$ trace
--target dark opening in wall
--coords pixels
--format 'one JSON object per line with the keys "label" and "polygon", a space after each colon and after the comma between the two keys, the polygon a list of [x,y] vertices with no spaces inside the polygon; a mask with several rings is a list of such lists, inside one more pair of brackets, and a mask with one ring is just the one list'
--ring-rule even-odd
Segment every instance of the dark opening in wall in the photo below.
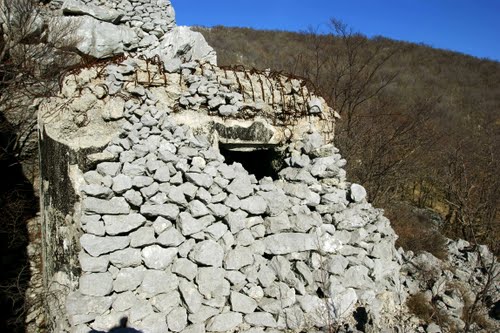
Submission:
{"label": "dark opening in wall", "polygon": [[270,177],[274,180],[277,180],[279,171],[283,168],[284,161],[283,160],[283,154],[277,147],[254,147],[250,148],[237,145],[229,145],[220,143],[219,146],[221,154],[225,157],[225,164],[231,164],[234,162],[241,163],[242,165],[249,173],[254,175],[259,180],[265,177]]}

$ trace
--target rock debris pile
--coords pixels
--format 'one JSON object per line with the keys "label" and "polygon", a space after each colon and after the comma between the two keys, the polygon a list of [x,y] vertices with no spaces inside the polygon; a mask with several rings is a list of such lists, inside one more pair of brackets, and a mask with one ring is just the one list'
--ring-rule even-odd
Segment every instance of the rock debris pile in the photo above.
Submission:
{"label": "rock debris pile", "polygon": [[385,312],[383,297],[396,297],[396,280],[400,272],[393,244],[395,237],[387,219],[366,202],[364,189],[358,185],[345,183],[344,161],[333,146],[324,144],[319,133],[312,133],[289,148],[286,168],[281,171],[281,181],[264,178],[259,181],[238,163],[227,165],[218,151],[212,147],[207,137],[194,135],[189,127],[176,124],[169,118],[169,111],[155,108],[155,103],[145,92],[140,102],[128,103],[122,134],[106,150],[119,157],[119,161],[98,163],[96,170],[84,173],[85,184],[80,188],[84,194],[80,262],[83,273],[79,281],[79,290],[68,297],[67,310],[71,323],[82,332],[92,329],[107,330],[117,324],[122,317],[128,317],[130,326],[148,332],[189,332],[262,331],[266,329],[298,329],[327,326],[330,320],[346,320],[358,306],[365,306],[374,319],[380,320]]}
{"label": "rock debris pile", "polygon": [[[395,251],[396,236],[383,212],[369,205],[364,187],[346,182],[345,161],[331,143],[335,114],[304,80],[271,72],[217,67],[215,53],[199,33],[175,25],[174,11],[169,0],[51,1],[45,8],[51,19],[78,23],[74,36],[79,37],[76,47],[83,54],[100,59],[122,54],[122,58],[73,71],[62,81],[61,94],[42,102],[39,116],[43,186],[42,197],[44,272],[48,293],[58,293],[57,301],[48,304],[50,326],[57,332],[109,331],[126,317],[129,327],[146,333],[155,332],[311,332],[342,328],[348,331],[378,332],[395,327],[424,332],[424,327],[406,311],[406,295],[424,291],[427,298],[439,300],[439,306],[452,313],[457,327],[464,328],[460,312],[465,306],[450,289],[442,288],[444,279],[465,280],[477,267],[438,269],[430,288],[417,278],[425,265],[439,266],[436,258]],[[259,162],[263,167],[272,166],[279,176],[258,178],[246,170],[245,163],[231,162],[221,154],[220,147],[239,151],[274,150],[278,160]],[[456,262],[461,262],[465,246],[461,242],[449,250]],[[46,166],[56,159],[56,172]],[[437,332],[433,325],[426,325],[427,332]]]}

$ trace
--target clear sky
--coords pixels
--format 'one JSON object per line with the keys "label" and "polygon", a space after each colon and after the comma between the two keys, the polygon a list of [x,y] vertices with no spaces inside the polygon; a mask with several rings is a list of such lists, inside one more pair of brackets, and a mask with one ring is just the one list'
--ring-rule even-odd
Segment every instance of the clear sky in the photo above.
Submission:
{"label": "clear sky", "polygon": [[487,58],[500,61],[500,0],[301,0],[171,0],[177,15],[177,24],[182,25],[200,25],[209,27],[217,25],[247,27],[259,29],[273,29],[295,31],[306,31],[310,26],[325,31],[327,22],[333,17],[341,20],[357,31],[369,36],[379,35],[394,39],[426,44],[433,47],[452,50],[482,58]]}

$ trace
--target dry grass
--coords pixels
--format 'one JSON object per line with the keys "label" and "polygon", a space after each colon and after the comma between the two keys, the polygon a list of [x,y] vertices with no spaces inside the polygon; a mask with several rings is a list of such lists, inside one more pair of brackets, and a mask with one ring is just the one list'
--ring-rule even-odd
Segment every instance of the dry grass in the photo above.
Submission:
{"label": "dry grass", "polygon": [[392,226],[399,237],[395,245],[400,246],[407,251],[411,250],[415,253],[426,251],[432,254],[436,257],[442,260],[446,260],[448,254],[446,248],[446,238],[441,234],[432,220],[423,214],[413,211],[409,206],[402,204],[392,206],[386,210],[386,215],[391,221]]}

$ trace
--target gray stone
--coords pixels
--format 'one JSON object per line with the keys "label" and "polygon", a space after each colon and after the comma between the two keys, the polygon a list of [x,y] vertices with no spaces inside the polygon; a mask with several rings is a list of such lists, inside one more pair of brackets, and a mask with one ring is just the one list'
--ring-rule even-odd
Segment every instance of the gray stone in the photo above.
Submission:
{"label": "gray stone", "polygon": [[178,206],[170,204],[154,205],[146,204],[141,206],[140,211],[144,216],[151,217],[156,217],[160,216],[170,220],[175,221],[175,220],[179,214],[179,210]]}
{"label": "gray stone", "polygon": [[149,186],[141,188],[140,191],[144,198],[149,198],[155,195],[159,190],[159,185],[158,183],[154,183]]}
{"label": "gray stone", "polygon": [[114,301],[112,306],[113,310],[122,312],[128,310],[138,303],[138,299],[136,295],[132,292],[128,291],[117,295],[115,300]]}
{"label": "gray stone", "polygon": [[171,312],[167,314],[167,320],[168,328],[170,331],[177,332],[181,332],[187,325],[187,316],[186,309],[185,309],[181,307],[175,307]]}
{"label": "gray stone", "polygon": [[183,243],[185,241],[185,237],[175,228],[171,227],[165,231],[161,234],[159,236],[157,240],[157,243],[167,247],[176,247]]}
{"label": "gray stone", "polygon": [[271,254],[279,255],[305,251],[317,250],[319,246],[319,241],[315,235],[308,234],[292,233],[283,233],[269,236],[263,239],[266,246],[265,252]]}
{"label": "gray stone", "polygon": [[349,268],[346,271],[343,276],[345,280],[344,287],[350,287],[359,289],[363,289],[370,288],[373,283],[371,279],[370,279],[368,275],[370,270],[364,266],[353,266]]}
{"label": "gray stone", "polygon": [[66,300],[66,304],[65,308],[68,315],[87,314],[92,314],[99,315],[104,313],[109,310],[113,302],[113,297],[105,297],[89,296],[83,295],[77,291],[69,294]]}
{"label": "gray stone", "polygon": [[90,4],[85,4],[79,1],[71,0],[65,0],[62,5],[62,10],[63,14],[72,16],[73,15],[88,15],[100,20],[112,23],[118,22],[123,15],[124,14],[119,11],[107,8],[104,8]]}
{"label": "gray stone", "polygon": [[215,217],[222,218],[226,216],[230,211],[230,208],[222,204],[216,204],[212,203],[207,206],[210,211]]}
{"label": "gray stone", "polygon": [[124,268],[119,271],[113,283],[113,290],[116,292],[133,291],[142,283],[146,269],[142,266],[131,268]]}
{"label": "gray stone", "polygon": [[113,194],[111,190],[107,187],[101,185],[95,184],[92,184],[88,185],[84,185],[80,187],[81,191],[89,196],[90,196],[102,199],[109,199],[112,195]]}
{"label": "gray stone", "polygon": [[129,190],[123,194],[123,196],[129,204],[130,204],[137,207],[141,206],[143,202],[143,198],[140,192],[138,191],[133,190]]}
{"label": "gray stone", "polygon": [[140,301],[133,305],[133,307],[128,311],[129,313],[129,318],[130,322],[139,322],[139,321],[148,317],[154,314],[154,310],[152,306],[152,305],[145,301],[140,300]]}
{"label": "gray stone", "polygon": [[195,284],[189,281],[182,279],[179,284],[179,290],[189,313],[197,313],[201,307],[203,298]]}
{"label": "gray stone", "polygon": [[201,219],[197,219],[193,218],[190,214],[186,212],[182,212],[181,214],[180,212],[178,219],[177,224],[179,227],[181,232],[184,236],[188,236],[199,232],[203,230],[206,226]]}
{"label": "gray stone", "polygon": [[224,260],[224,268],[228,270],[238,270],[243,267],[254,264],[253,252],[251,249],[243,247],[236,247],[234,250],[230,250],[227,254]]}
{"label": "gray stone", "polygon": [[110,273],[106,272],[107,273],[97,273],[85,274],[80,277],[79,282],[79,290],[82,294],[90,296],[106,296],[110,294],[113,289],[113,279]]}
{"label": "gray stone", "polygon": [[109,57],[115,55],[121,54],[126,50],[127,46],[137,43],[139,40],[134,30],[123,25],[116,25],[106,22],[100,21],[89,16],[82,17],[63,17],[50,23],[54,25],[64,25],[68,24],[77,28],[70,32],[64,39],[77,40],[76,48],[82,53],[100,59]]}
{"label": "gray stone", "polygon": [[290,231],[292,225],[289,219],[287,214],[283,211],[282,213],[276,216],[272,217],[266,217],[264,221],[265,227],[266,225],[266,230],[268,234],[274,234],[279,233],[285,231]]}
{"label": "gray stone", "polygon": [[250,180],[248,176],[244,176],[242,177],[238,177],[233,180],[227,187],[226,190],[230,193],[231,193],[235,195],[239,198],[245,198],[252,194],[254,190],[254,188],[250,181]]}
{"label": "gray stone", "polygon": [[152,297],[162,293],[167,293],[177,289],[179,281],[176,275],[171,273],[168,273],[164,271],[152,270],[147,270],[144,274],[144,278],[140,287],[139,288],[139,292],[143,293],[147,297]]}
{"label": "gray stone", "polygon": [[172,272],[184,277],[191,281],[192,280],[196,277],[198,268],[196,264],[195,264],[191,261],[185,258],[179,258],[174,261],[172,268]]}
{"label": "gray stone", "polygon": [[249,214],[256,215],[260,215],[266,212],[267,208],[267,203],[265,199],[260,196],[252,196],[241,200],[240,205],[240,209],[249,213]]}
{"label": "gray stone", "polygon": [[96,258],[88,255],[82,250],[79,254],[79,260],[82,271],[87,272],[92,272],[99,273],[106,272],[109,265],[109,256],[101,256]]}
{"label": "gray stone", "polygon": [[109,257],[110,262],[116,267],[118,268],[133,267],[141,265],[142,263],[141,253],[139,249],[128,248],[116,251],[110,254]]}
{"label": "gray stone", "polygon": [[104,221],[106,232],[108,234],[114,236],[114,235],[125,234],[137,229],[143,225],[147,221],[142,215],[138,214],[130,214],[128,215],[104,215],[102,218]]}
{"label": "gray stone", "polygon": [[181,305],[181,301],[179,291],[175,290],[165,294],[160,294],[155,296],[150,299],[150,301],[154,308],[163,313],[169,313],[173,309],[180,305]]}
{"label": "gray stone", "polygon": [[168,182],[170,179],[170,171],[168,167],[169,166],[161,166],[163,167],[159,167],[155,172],[153,177],[156,181],[161,182]]}
{"label": "gray stone", "polygon": [[189,314],[188,318],[190,319],[188,320],[194,324],[198,324],[201,323],[204,325],[207,320],[215,315],[219,314],[220,310],[214,308],[209,306],[202,305],[200,309],[197,313],[193,314]]}
{"label": "gray stone", "polygon": [[162,270],[167,268],[173,261],[177,254],[177,249],[173,248],[163,248],[157,245],[152,245],[142,249],[142,257],[146,266],[151,269],[155,269]]}
{"label": "gray stone", "polygon": [[99,219],[92,219],[94,220],[89,220],[85,223],[82,223],[82,230],[86,232],[87,233],[92,234],[98,236],[104,236],[106,232],[105,229],[103,221]]}
{"label": "gray stone", "polygon": [[333,307],[333,314],[334,318],[344,318],[349,316],[355,309],[358,299],[355,289],[349,288],[344,291],[339,293],[333,293],[331,299]]}
{"label": "gray stone", "polygon": [[204,63],[216,64],[216,53],[207,43],[204,38],[199,32],[195,32],[184,26],[176,26],[164,35],[163,39],[158,47],[150,52],[159,55],[163,63],[167,64],[173,59],[179,59],[183,60],[183,63],[198,60]]}
{"label": "gray stone", "polygon": [[189,258],[195,262],[202,265],[217,267],[221,267],[223,259],[224,254],[224,250],[219,244],[212,240],[206,240],[195,245],[193,249],[189,254]]}
{"label": "gray stone", "polygon": [[186,173],[186,179],[197,186],[202,187],[207,189],[211,187],[213,183],[213,179],[210,175],[197,173]]}
{"label": "gray stone", "polygon": [[122,249],[128,246],[130,242],[130,238],[122,236],[116,237],[98,237],[93,235],[85,234],[80,237],[80,243],[87,253],[94,257],[98,257],[98,256]]}
{"label": "gray stone", "polygon": [[162,233],[173,225],[172,222],[169,221],[162,217],[158,217],[153,223],[153,227],[155,231],[156,235],[158,235],[162,234]]}
{"label": "gray stone", "polygon": [[112,189],[115,193],[120,194],[121,194],[132,188],[132,181],[131,177],[124,175],[120,174],[113,178],[113,182]]}
{"label": "gray stone", "polygon": [[181,332],[183,333],[205,333],[205,325],[201,323],[199,324],[194,324],[187,327]]}
{"label": "gray stone", "polygon": [[192,200],[188,205],[188,209],[192,216],[195,218],[204,216],[210,213],[210,212],[206,206],[202,202],[197,200]]}
{"label": "gray stone", "polygon": [[132,179],[132,183],[134,187],[139,188],[150,186],[154,181],[155,180],[151,177],[147,176],[137,176]]}
{"label": "gray stone", "polygon": [[230,212],[225,218],[226,223],[229,227],[232,233],[235,234],[246,228],[246,218],[248,215],[247,213],[241,210],[237,210],[236,212]]}
{"label": "gray stone", "polygon": [[246,314],[253,313],[257,307],[257,302],[253,299],[247,296],[237,292],[232,292],[230,297],[231,307],[231,308],[234,312],[238,312]]}
{"label": "gray stone", "polygon": [[242,314],[234,312],[227,312],[216,316],[209,320],[206,326],[207,330],[213,332],[227,332],[232,331],[238,327],[243,321]]}
{"label": "gray stone", "polygon": [[161,333],[168,332],[168,327],[166,321],[165,314],[161,313],[152,313],[142,320],[140,324],[137,328],[138,328],[140,332],[157,333]]}
{"label": "gray stone", "polygon": [[348,263],[349,265],[349,260],[343,256],[339,255],[333,255],[328,258],[326,262],[326,267],[327,271],[333,274],[344,276],[345,274],[345,268],[346,270]]}
{"label": "gray stone", "polygon": [[191,200],[194,199],[199,188],[191,183],[184,183],[179,186],[179,187],[185,195],[186,196]]}
{"label": "gray stone", "polygon": [[227,296],[229,295],[230,287],[229,282],[224,279],[225,273],[224,269],[220,268],[210,267],[200,267],[198,270],[198,274],[196,278],[196,282],[198,286],[200,293],[204,295],[206,299],[210,299],[214,297]]}
{"label": "gray stone", "polygon": [[260,271],[259,269],[257,277],[262,286],[267,287],[271,286],[271,285],[276,279],[276,275],[273,269],[272,270],[269,266],[265,265],[266,266],[261,266]]}
{"label": "gray stone", "polygon": [[363,186],[362,186],[358,184],[352,184],[350,188],[350,198],[355,202],[359,202],[363,201],[366,197],[367,193]]}
{"label": "gray stone", "polygon": [[105,200],[96,198],[87,197],[83,201],[82,205],[85,212],[103,215],[103,214],[114,215],[128,214],[130,211],[130,207],[124,198],[115,197],[109,200]]}
{"label": "gray stone", "polygon": [[150,227],[142,227],[135,231],[130,234],[130,240],[131,238],[130,246],[137,248],[143,247],[149,245],[154,244],[156,241],[154,228]]}
{"label": "gray stone", "polygon": [[108,175],[112,177],[116,176],[121,168],[121,164],[116,162],[103,162],[98,164],[97,168],[97,172],[104,176]]}
{"label": "gray stone", "polygon": [[256,313],[252,313],[245,315],[244,320],[249,324],[253,326],[262,327],[270,327],[272,328],[277,326],[277,324],[272,314],[271,313],[261,312],[254,312]]}
{"label": "gray stone", "polygon": [[180,187],[178,187],[173,186],[168,189],[168,197],[169,201],[176,204],[181,206],[185,206],[187,205],[187,201],[185,197],[185,195],[183,191],[183,188],[179,186]]}
{"label": "gray stone", "polygon": [[216,241],[218,241],[228,230],[227,226],[222,222],[218,222],[214,224],[205,229],[204,231],[209,235]]}
{"label": "gray stone", "polygon": [[235,115],[237,114],[239,110],[237,106],[233,105],[221,105],[219,108],[219,114],[222,116],[230,116]]}

